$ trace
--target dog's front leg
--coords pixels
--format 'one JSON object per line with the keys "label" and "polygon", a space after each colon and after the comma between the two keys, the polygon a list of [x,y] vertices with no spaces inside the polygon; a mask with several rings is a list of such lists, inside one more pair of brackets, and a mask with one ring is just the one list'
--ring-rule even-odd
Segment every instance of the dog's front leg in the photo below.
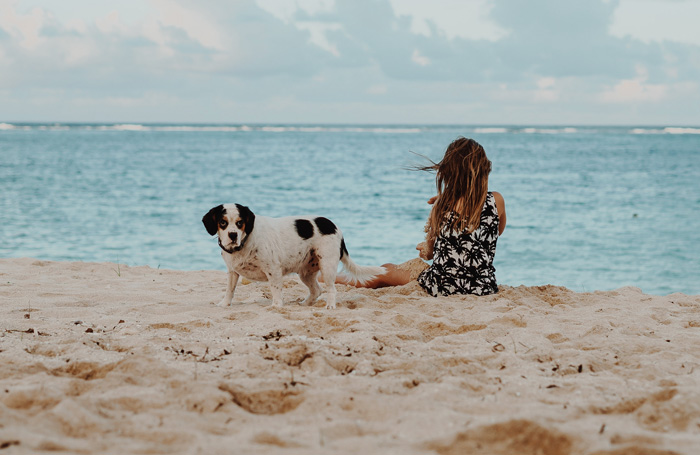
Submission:
{"label": "dog's front leg", "polygon": [[228,306],[231,304],[237,284],[239,278],[239,274],[232,270],[228,270],[228,276],[226,293],[224,297],[218,305],[222,307]]}
{"label": "dog's front leg", "polygon": [[283,284],[283,277],[280,270],[274,270],[266,274],[270,285],[273,303],[273,306],[282,306],[283,304],[282,294]]}

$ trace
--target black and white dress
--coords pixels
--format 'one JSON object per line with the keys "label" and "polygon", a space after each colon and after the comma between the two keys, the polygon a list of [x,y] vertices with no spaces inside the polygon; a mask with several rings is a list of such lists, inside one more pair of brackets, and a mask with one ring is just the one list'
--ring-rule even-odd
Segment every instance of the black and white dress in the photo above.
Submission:
{"label": "black and white dress", "polygon": [[488,192],[481,215],[480,226],[470,234],[467,230],[459,231],[450,230],[449,226],[453,217],[458,216],[453,212],[447,215],[446,221],[435,241],[434,250],[433,264],[421,273],[418,278],[419,284],[430,294],[434,296],[442,295],[463,294],[488,295],[498,292],[493,263],[499,231],[499,219],[495,199],[492,193]]}

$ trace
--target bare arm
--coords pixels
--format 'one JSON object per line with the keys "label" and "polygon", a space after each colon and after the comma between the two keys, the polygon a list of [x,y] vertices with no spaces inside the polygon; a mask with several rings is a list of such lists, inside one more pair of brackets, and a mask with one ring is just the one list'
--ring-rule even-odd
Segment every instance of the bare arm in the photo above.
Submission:
{"label": "bare arm", "polygon": [[502,195],[497,192],[493,192],[494,197],[497,208],[499,219],[499,236],[502,234],[506,226],[506,211],[504,199]]}
{"label": "bare arm", "polygon": [[[433,249],[434,245],[430,244],[427,240],[420,243],[415,247],[419,252],[419,257],[425,260],[432,260],[434,252]],[[437,199],[437,195],[430,198],[427,203],[431,205],[434,204]],[[427,224],[426,229],[427,231]]]}

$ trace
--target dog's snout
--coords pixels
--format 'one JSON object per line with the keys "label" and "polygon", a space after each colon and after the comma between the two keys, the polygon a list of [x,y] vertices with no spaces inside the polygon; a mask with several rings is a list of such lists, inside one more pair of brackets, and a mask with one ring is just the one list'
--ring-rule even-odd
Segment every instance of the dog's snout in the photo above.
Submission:
{"label": "dog's snout", "polygon": [[229,232],[229,234],[228,235],[231,240],[231,241],[235,242],[237,239],[237,233],[235,232]]}

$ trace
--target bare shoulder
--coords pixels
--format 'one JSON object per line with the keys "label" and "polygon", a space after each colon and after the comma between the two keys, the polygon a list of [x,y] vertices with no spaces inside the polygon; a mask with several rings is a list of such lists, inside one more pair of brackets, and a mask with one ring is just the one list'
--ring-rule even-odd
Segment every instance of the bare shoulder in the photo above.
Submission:
{"label": "bare shoulder", "polygon": [[505,202],[503,196],[498,192],[492,192],[493,195],[497,206],[499,210],[500,211],[504,209],[505,207]]}

